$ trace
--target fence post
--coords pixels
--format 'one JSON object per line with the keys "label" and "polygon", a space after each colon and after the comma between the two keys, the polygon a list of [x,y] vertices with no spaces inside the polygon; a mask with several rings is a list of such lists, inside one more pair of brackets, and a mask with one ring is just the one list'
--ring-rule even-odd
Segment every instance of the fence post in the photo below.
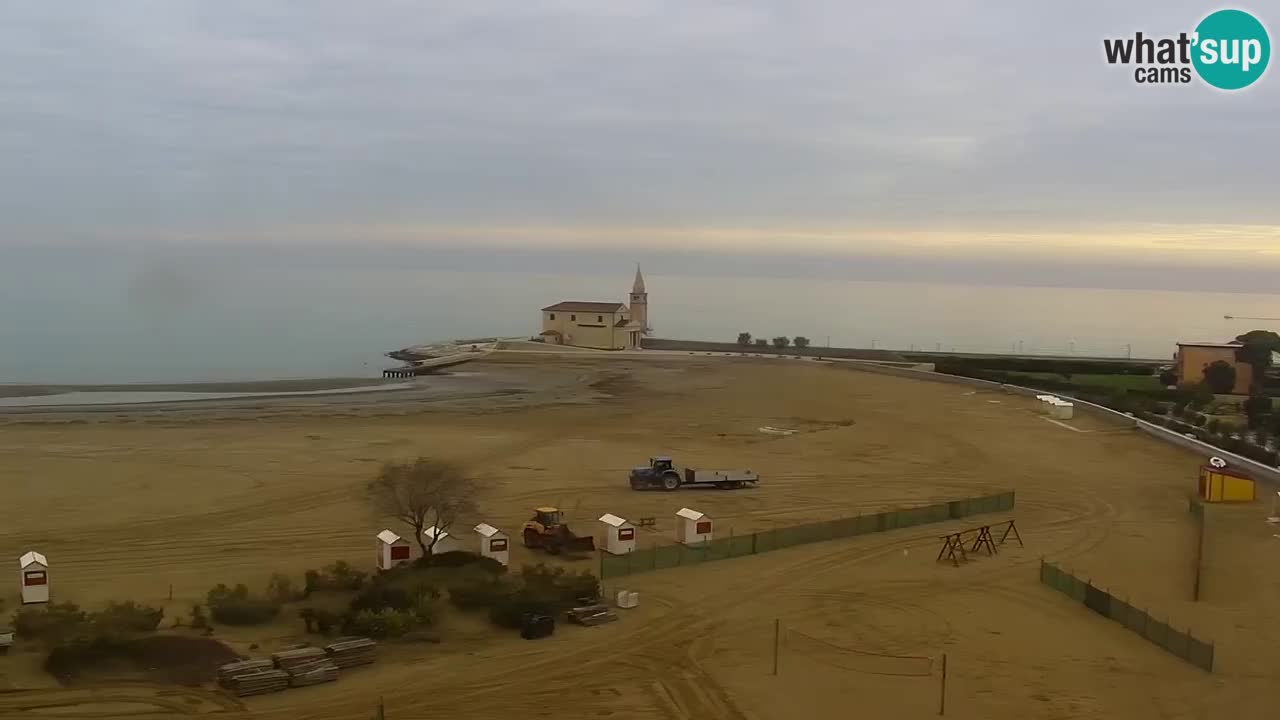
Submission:
{"label": "fence post", "polygon": [[945,715],[946,682],[947,674],[947,655],[944,651],[942,655],[941,676],[939,706],[939,715]]}
{"label": "fence post", "polygon": [[777,677],[779,670],[779,659],[780,637],[780,619],[775,617],[775,623],[773,663],[773,675]]}

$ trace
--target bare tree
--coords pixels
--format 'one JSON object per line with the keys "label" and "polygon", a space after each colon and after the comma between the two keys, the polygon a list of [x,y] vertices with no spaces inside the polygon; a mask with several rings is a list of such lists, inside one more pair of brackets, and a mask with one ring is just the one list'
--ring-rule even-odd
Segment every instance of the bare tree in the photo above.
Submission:
{"label": "bare tree", "polygon": [[[386,463],[368,486],[370,498],[378,512],[387,517],[398,519],[411,527],[424,557],[430,557],[440,534],[448,531],[460,517],[476,511],[476,483],[457,465],[447,461],[420,457],[410,463]],[[424,533],[429,527],[435,530],[429,544],[424,540]]]}

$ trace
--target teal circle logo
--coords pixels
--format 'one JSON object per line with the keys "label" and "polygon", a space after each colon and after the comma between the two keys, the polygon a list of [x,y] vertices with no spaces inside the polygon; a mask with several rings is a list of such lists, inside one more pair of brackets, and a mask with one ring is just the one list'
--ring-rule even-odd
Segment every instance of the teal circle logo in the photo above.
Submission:
{"label": "teal circle logo", "polygon": [[1224,8],[1207,16],[1196,26],[1192,62],[1199,76],[1211,86],[1225,90],[1237,90],[1255,83],[1265,72],[1270,56],[1270,42],[1266,29],[1258,19],[1245,11]]}

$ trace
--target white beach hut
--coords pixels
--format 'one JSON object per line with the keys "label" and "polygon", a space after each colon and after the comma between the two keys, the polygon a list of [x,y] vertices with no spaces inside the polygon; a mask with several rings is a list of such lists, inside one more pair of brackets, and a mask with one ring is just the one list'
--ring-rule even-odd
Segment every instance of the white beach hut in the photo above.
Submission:
{"label": "white beach hut", "polygon": [[676,513],[677,519],[676,535],[678,542],[685,544],[698,544],[712,541],[713,535],[713,524],[711,519],[703,513],[689,508],[683,508]]}
{"label": "white beach hut", "polygon": [[48,567],[48,561],[40,552],[30,551],[19,558],[21,594],[23,604],[47,603],[50,597]]}
{"label": "white beach hut", "polygon": [[605,535],[604,550],[612,554],[626,554],[636,551],[636,530],[633,524],[625,519],[607,512],[598,519],[604,526]]}
{"label": "white beach hut", "polygon": [[491,558],[498,561],[504,566],[509,566],[509,539],[507,535],[495,527],[486,523],[480,523],[473,529],[479,537],[479,551],[482,556]]}
{"label": "white beach hut", "polygon": [[410,543],[389,529],[384,529],[376,535],[377,547],[377,567],[381,570],[388,570],[398,565],[411,561],[412,549]]}
{"label": "white beach hut", "polygon": [[434,527],[428,527],[422,532],[427,546],[431,551],[433,555],[462,550],[464,549],[461,543],[449,533]]}

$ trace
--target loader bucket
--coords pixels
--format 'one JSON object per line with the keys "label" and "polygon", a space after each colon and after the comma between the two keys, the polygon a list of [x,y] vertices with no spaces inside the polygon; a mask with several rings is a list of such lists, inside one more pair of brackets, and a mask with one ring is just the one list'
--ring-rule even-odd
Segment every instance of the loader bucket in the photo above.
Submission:
{"label": "loader bucket", "polygon": [[593,536],[578,536],[572,533],[567,526],[561,525],[559,531],[560,546],[567,552],[576,553],[594,552],[596,548]]}

